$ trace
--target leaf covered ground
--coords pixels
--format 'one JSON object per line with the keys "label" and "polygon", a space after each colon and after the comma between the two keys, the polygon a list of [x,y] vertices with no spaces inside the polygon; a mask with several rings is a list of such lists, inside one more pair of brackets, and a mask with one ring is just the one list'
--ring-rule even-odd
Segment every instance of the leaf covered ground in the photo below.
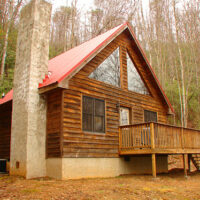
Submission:
{"label": "leaf covered ground", "polygon": [[30,200],[34,199],[41,200],[60,200],[64,199],[69,200],[99,200],[103,199],[112,200],[123,200],[127,199],[140,200],[196,200],[200,200],[200,172],[192,172],[187,178],[184,177],[182,171],[176,171],[168,174],[158,175],[158,179],[153,179],[151,176],[147,175],[142,176],[138,175],[121,176],[114,178],[105,178],[85,179],[77,180],[59,181],[52,179],[45,178],[45,179],[26,180],[20,177],[16,177],[5,175],[0,175],[0,199],[9,200],[21,200],[26,199]]}

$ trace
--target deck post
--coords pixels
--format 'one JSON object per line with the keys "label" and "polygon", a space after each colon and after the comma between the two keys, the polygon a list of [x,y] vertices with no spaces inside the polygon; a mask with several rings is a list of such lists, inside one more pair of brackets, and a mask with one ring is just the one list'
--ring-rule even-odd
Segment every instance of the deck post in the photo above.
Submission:
{"label": "deck post", "polygon": [[[155,145],[154,134],[154,123],[150,123],[150,127],[151,139],[151,146],[152,150],[155,149]],[[156,170],[156,155],[154,152],[152,155],[152,174],[155,179],[156,177],[156,173],[157,175]]]}
{"label": "deck post", "polygon": [[150,124],[150,128],[151,140],[151,148],[154,149],[155,147],[154,133],[154,123],[151,122]]}
{"label": "deck post", "polygon": [[191,154],[188,154],[188,172],[192,171],[191,170]]}
{"label": "deck post", "polygon": [[156,178],[157,173],[156,172],[156,155],[154,152],[152,155],[152,172],[153,178]]}
{"label": "deck post", "polygon": [[188,158],[188,154],[183,154],[183,160],[184,170],[184,174],[186,178],[187,176],[187,166]]}

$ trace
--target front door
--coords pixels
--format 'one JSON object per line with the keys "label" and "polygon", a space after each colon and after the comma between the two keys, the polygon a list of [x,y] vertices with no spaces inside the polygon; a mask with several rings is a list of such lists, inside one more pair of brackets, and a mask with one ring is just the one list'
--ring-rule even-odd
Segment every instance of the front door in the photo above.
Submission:
{"label": "front door", "polygon": [[120,126],[125,125],[129,125],[130,123],[130,109],[125,107],[120,107]]}

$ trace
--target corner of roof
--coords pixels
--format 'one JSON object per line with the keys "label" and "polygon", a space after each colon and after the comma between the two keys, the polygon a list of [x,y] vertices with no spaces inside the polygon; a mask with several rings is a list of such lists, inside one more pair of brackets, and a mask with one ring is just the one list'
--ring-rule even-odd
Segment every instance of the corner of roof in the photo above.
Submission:
{"label": "corner of roof", "polygon": [[[74,68],[76,68],[81,65],[82,62],[84,61],[94,53],[97,51],[98,51],[98,49],[102,47],[102,46],[106,41],[114,39],[117,33],[118,33],[126,27],[127,27],[127,22],[123,23],[117,26],[112,29],[109,30],[102,34],[101,35],[105,34],[110,31],[114,29],[116,29],[112,34],[108,35],[108,37],[103,40],[99,45],[84,58],[83,58],[81,62],[77,64]],[[65,74],[58,80],[58,84],[59,83],[66,78],[67,74]],[[93,39],[95,38],[91,38],[89,41]],[[97,37],[100,36],[99,34]],[[73,71],[72,69],[71,74]]]}

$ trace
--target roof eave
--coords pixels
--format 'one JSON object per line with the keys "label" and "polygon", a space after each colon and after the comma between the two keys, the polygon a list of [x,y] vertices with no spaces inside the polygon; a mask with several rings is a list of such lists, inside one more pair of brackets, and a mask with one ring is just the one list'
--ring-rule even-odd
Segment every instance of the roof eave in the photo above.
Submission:
{"label": "roof eave", "polygon": [[80,61],[77,65],[73,67],[73,69],[66,74],[61,77],[58,81],[59,85],[64,85],[61,83],[63,80],[68,81],[70,79],[77,73],[88,63],[101,51],[108,45],[118,36],[126,29],[128,28],[127,23],[128,22],[126,22],[113,33],[105,40],[100,44],[89,54]]}

